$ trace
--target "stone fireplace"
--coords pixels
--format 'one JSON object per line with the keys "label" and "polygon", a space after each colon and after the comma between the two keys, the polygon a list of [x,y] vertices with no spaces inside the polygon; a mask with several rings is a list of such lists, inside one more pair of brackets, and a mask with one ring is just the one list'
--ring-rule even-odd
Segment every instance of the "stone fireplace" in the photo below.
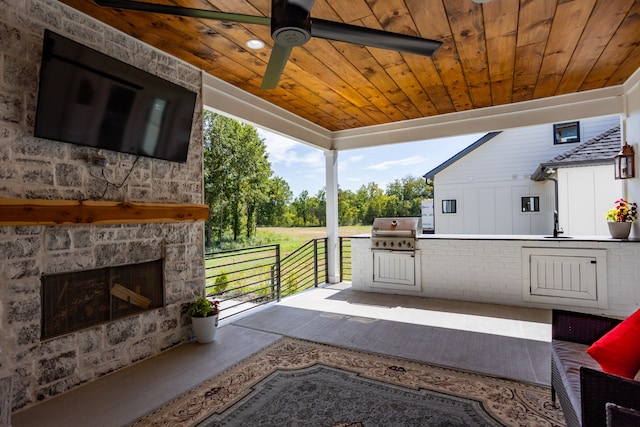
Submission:
{"label": "stone fireplace", "polygon": [[82,271],[42,276],[41,298],[42,314],[42,328],[41,339],[46,339],[98,325],[102,323],[142,312],[146,310],[162,307],[164,302],[163,260]]}
{"label": "stone fireplace", "polygon": [[[204,277],[203,223],[199,222],[112,225],[44,226],[0,227],[0,255],[2,266],[0,292],[2,302],[3,334],[1,341],[0,364],[12,373],[13,410],[23,408],[120,369],[187,341],[191,336],[188,316],[182,313],[182,305],[201,293]],[[62,325],[67,329],[54,329]]]}
{"label": "stone fireplace", "polygon": [[[0,53],[5,68],[15,72],[0,74],[0,243],[0,401],[0,423],[7,418],[7,406],[15,412],[188,341],[192,335],[188,316],[182,313],[182,306],[204,291],[204,223],[189,214],[189,208],[203,202],[203,157],[201,104],[196,105],[187,163],[174,163],[32,137],[44,28],[49,29],[197,92],[201,100],[201,71],[54,0],[31,2],[8,2],[0,27]],[[105,165],[96,166],[86,160],[97,154],[105,158]],[[130,272],[128,266],[140,267],[153,264],[153,272]],[[9,205],[14,215],[7,215]]]}

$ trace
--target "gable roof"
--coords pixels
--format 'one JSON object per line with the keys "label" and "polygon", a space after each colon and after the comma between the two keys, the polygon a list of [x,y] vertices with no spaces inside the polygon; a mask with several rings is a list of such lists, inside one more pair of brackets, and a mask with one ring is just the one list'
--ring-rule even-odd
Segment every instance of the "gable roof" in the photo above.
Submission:
{"label": "gable roof", "polygon": [[488,133],[476,141],[447,160],[425,174],[422,176],[426,179],[433,179],[435,175],[461,158],[465,156],[493,138],[503,131],[496,131]]}
{"label": "gable roof", "polygon": [[544,180],[543,173],[547,168],[568,167],[594,165],[611,164],[615,156],[619,153],[621,146],[620,125],[617,125],[583,143],[576,146],[546,162],[540,164],[530,178],[536,181]]}

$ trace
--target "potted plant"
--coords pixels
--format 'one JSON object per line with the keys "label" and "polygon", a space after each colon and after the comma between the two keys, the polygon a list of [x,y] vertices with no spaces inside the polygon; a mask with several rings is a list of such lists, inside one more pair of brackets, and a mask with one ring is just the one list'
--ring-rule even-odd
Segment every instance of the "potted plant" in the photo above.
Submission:
{"label": "potted plant", "polygon": [[200,297],[189,305],[187,312],[191,316],[193,329],[198,343],[209,343],[214,341],[218,323],[220,299],[209,299],[204,297]]}
{"label": "potted plant", "polygon": [[611,237],[617,239],[627,239],[631,229],[632,223],[636,221],[637,217],[637,204],[629,202],[623,198],[621,198],[617,200],[616,199],[614,207],[606,212],[605,217],[607,219]]}

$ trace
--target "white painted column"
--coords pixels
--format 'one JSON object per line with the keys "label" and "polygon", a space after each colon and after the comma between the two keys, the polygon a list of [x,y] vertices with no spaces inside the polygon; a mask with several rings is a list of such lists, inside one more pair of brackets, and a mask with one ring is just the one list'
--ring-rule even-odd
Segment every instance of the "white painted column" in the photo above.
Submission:
{"label": "white painted column", "polygon": [[330,151],[325,151],[326,189],[326,217],[328,242],[327,247],[328,275],[329,283],[340,283],[339,254],[338,209],[338,152],[334,150]]}
{"label": "white painted column", "polygon": [[[639,172],[640,166],[640,70],[639,68],[625,84],[624,109],[625,112],[621,129],[621,133],[622,143],[626,142],[633,147],[635,154],[634,158],[635,162],[635,178],[624,180],[623,194],[628,200],[636,203],[640,202],[640,176]],[[640,239],[640,221],[636,221],[633,225],[630,239]]]}

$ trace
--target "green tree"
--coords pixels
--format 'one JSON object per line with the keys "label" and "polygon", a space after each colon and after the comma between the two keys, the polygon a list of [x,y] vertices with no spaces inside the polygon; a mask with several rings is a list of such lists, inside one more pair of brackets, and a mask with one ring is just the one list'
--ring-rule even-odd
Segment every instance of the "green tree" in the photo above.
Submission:
{"label": "green tree", "polygon": [[268,180],[266,194],[266,200],[259,204],[258,213],[258,217],[257,224],[263,226],[283,226],[287,224],[286,219],[287,210],[293,196],[288,183],[282,177],[273,177]]}
{"label": "green tree", "polygon": [[385,210],[387,216],[421,216],[421,200],[428,197],[428,188],[424,179],[409,176],[394,181],[387,186],[386,195],[388,196],[387,205]]}
{"label": "green tree", "polygon": [[310,212],[314,219],[313,225],[326,226],[326,192],[324,189],[318,190],[316,195],[310,199],[309,208]]}
{"label": "green tree", "polygon": [[352,191],[339,189],[338,192],[338,217],[339,225],[346,226],[351,225],[355,225],[360,223],[359,217],[360,219],[359,211],[356,200],[356,195]]}
{"label": "green tree", "polygon": [[256,128],[245,124],[242,129],[241,145],[243,149],[243,152],[241,172],[244,176],[241,189],[246,216],[246,235],[248,239],[254,235],[257,222],[257,211],[260,205],[266,201],[268,197],[267,192],[269,185],[269,179],[273,172],[272,172],[265,146],[264,141],[259,138]]}
{"label": "green tree", "polygon": [[371,224],[375,218],[383,216],[385,205],[385,195],[383,189],[378,186],[378,184],[372,182],[368,184],[361,186],[356,195],[359,211],[360,209],[361,223],[364,224]]}
{"label": "green tree", "polygon": [[264,143],[259,137],[254,127],[212,112],[205,110],[203,114],[204,156],[204,178],[205,202],[210,207],[210,219],[206,228],[207,246],[211,245],[215,228],[217,228],[217,240],[222,241],[225,233],[230,232],[235,241],[242,235],[242,228],[246,230],[245,235],[249,237],[255,232],[257,206],[266,199],[266,190],[268,186],[268,179],[272,173]]}
{"label": "green tree", "polygon": [[387,210],[393,210],[395,216],[421,216],[421,200],[433,197],[433,187],[427,185],[424,179],[408,176],[407,177],[394,181],[387,186],[386,195],[390,197],[389,202],[391,206]]}
{"label": "green tree", "polygon": [[292,203],[292,206],[297,217],[297,223],[294,225],[304,226],[308,226],[309,210],[309,199],[308,190],[303,190],[298,197],[296,197]]}

